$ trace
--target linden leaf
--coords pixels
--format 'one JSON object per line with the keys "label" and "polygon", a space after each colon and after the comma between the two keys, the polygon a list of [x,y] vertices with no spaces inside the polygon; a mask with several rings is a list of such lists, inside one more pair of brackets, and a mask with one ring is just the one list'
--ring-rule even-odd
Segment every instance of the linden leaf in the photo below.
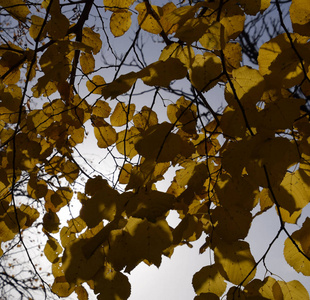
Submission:
{"label": "linden leaf", "polygon": [[56,239],[51,236],[49,236],[49,238],[46,243],[44,250],[44,253],[47,259],[52,263],[54,263],[59,256],[61,254],[63,250],[62,248]]}
{"label": "linden leaf", "polygon": [[103,88],[106,84],[105,80],[99,75],[95,75],[92,79],[92,80],[87,81],[86,84],[88,91],[95,94],[102,94],[102,90]]}
{"label": "linden leaf", "polygon": [[202,91],[206,91],[210,89],[216,85],[219,79],[219,77],[222,71],[222,64],[220,58],[214,54],[207,51],[204,55],[197,54],[194,59],[193,63],[189,72],[189,76],[192,83],[198,90]]}
{"label": "linden leaf", "polygon": [[114,11],[110,19],[110,29],[113,35],[116,37],[122,36],[130,27],[131,25],[131,17],[132,13],[129,11],[116,11],[115,13]]}
{"label": "linden leaf", "polygon": [[164,123],[152,126],[138,136],[134,142],[135,144],[135,148],[138,152],[141,155],[147,159],[155,160],[158,162],[164,162],[173,160],[180,152],[181,148],[182,140],[180,136],[171,132],[172,128],[171,124],[164,122]]}
{"label": "linden leaf", "polygon": [[299,169],[295,172],[291,173],[286,173],[286,174],[279,188],[274,190],[276,199],[281,207],[287,210],[291,214],[305,207],[309,202],[310,184],[309,177],[304,178],[304,176]]}
{"label": "linden leaf", "polygon": [[[35,40],[38,38],[38,34],[40,33],[42,26],[44,22],[44,19],[38,16],[34,15],[32,15],[31,18],[31,25],[29,29],[29,33],[31,37]],[[40,39],[41,40],[45,37],[46,33],[46,28],[44,27],[41,34]]]}
{"label": "linden leaf", "polygon": [[0,0],[0,5],[16,19],[19,21],[25,22],[27,16],[30,12],[26,4],[23,0]]}
{"label": "linden leaf", "polygon": [[134,0],[103,0],[103,3],[106,10],[115,11],[127,9],[136,1]]}
{"label": "linden leaf", "polygon": [[192,47],[187,45],[186,46],[182,46],[178,43],[173,43],[171,44],[166,46],[161,53],[159,60],[161,60],[165,61],[170,58],[170,57],[179,59],[188,69],[191,65],[195,56],[195,55],[194,51]]}
{"label": "linden leaf", "polygon": [[80,169],[78,165],[75,163],[68,160],[64,163],[62,173],[63,171],[64,176],[69,183],[73,183],[78,177]]}
{"label": "linden leaf", "polygon": [[176,31],[175,36],[176,37],[182,41],[185,42],[190,45],[194,42],[199,40],[205,33],[210,26],[209,21],[204,18],[190,18]]}
{"label": "linden leaf", "polygon": [[309,8],[307,0],[292,0],[292,2],[289,10],[292,23],[294,31],[302,35],[309,36],[310,26],[310,8]]}
{"label": "linden leaf", "polygon": [[233,93],[230,83],[227,83],[225,93],[225,98],[229,105],[230,106],[236,109],[238,108],[238,104],[235,98],[234,91],[241,102],[244,108],[250,107],[254,107],[261,97],[264,91],[264,79],[258,71],[250,68],[246,66],[244,66],[237,69],[232,70],[232,78],[231,82],[232,82],[234,89]]}
{"label": "linden leaf", "polygon": [[80,63],[82,70],[84,74],[88,74],[93,72],[95,67],[95,60],[92,54],[90,53],[85,53],[83,52],[80,57]]}
{"label": "linden leaf", "polygon": [[95,126],[94,124],[94,133],[97,140],[97,143],[98,147],[102,148],[106,148],[113,144],[117,141],[117,134],[114,128],[109,124],[105,122],[100,126]]}
{"label": "linden leaf", "polygon": [[255,268],[253,272],[253,269],[255,265],[255,261],[250,251],[249,243],[242,241],[235,241],[237,242],[227,244],[223,242],[219,242],[216,246],[214,250],[215,259],[215,263],[221,264],[225,272],[221,274],[225,279],[236,285],[242,284],[243,286],[253,279],[255,275]]}
{"label": "linden leaf", "polygon": [[184,131],[190,134],[196,134],[196,127],[197,107],[190,100],[186,100],[183,96],[177,100],[175,104],[172,104],[168,105],[167,110],[167,115],[171,123],[174,123]]}
{"label": "linden leaf", "polygon": [[266,78],[268,78],[268,85],[279,87],[289,88],[300,83],[304,76],[300,60],[291,45],[291,40],[296,50],[298,51],[302,51],[302,45],[306,44],[308,39],[294,33],[290,33],[290,38],[289,40],[286,33],[279,35],[261,46],[259,50],[258,61],[260,73]]}
{"label": "linden leaf", "polygon": [[139,129],[135,127],[132,127],[128,130],[124,130],[118,133],[118,138],[116,143],[116,147],[119,153],[126,156],[130,158],[132,158],[138,154],[137,150],[135,148],[135,142],[136,138],[140,135],[140,133]]}
{"label": "linden leaf", "polygon": [[118,102],[113,112],[110,117],[110,121],[112,126],[122,126],[128,123],[128,122],[132,120],[135,109],[135,104],[130,104],[129,107],[122,102]]}
{"label": "linden leaf", "polygon": [[232,3],[234,4],[227,3],[222,9],[221,19],[220,22],[224,25],[228,39],[234,39],[242,32],[244,27],[245,15],[243,11],[238,4],[239,3]]}
{"label": "linden leaf", "polygon": [[[69,20],[62,13],[61,15],[60,11],[51,15],[53,16],[51,18],[46,25],[46,28],[48,32],[54,40],[63,39],[67,34],[70,24]],[[53,4],[57,2],[53,1]],[[59,7],[59,2],[58,5]]]}
{"label": "linden leaf", "polygon": [[132,165],[130,164],[124,164],[124,165],[121,170],[120,172],[119,179],[119,183],[122,184],[127,184],[129,182],[131,170],[132,170]]}
{"label": "linden leaf", "polygon": [[[287,238],[284,244],[284,256],[288,264],[294,268],[296,272],[300,272],[306,276],[310,276],[310,259],[309,261],[310,253],[310,246],[309,242],[310,238],[310,218],[307,217],[302,226],[299,230],[295,231],[291,236],[294,241],[297,245],[301,251],[299,251],[293,243],[290,238]],[[301,252],[302,250],[303,254]]]}
{"label": "linden leaf", "polygon": [[49,211],[48,213],[47,211],[43,217],[43,229],[47,231],[48,232],[53,233],[57,233],[59,230],[60,221],[56,213]]}
{"label": "linden leaf", "polygon": [[226,282],[224,281],[224,277],[220,274],[218,266],[215,264],[203,267],[200,271],[195,274],[194,274],[192,282],[195,291],[198,295],[202,293],[212,293],[218,296],[220,296],[225,292],[226,288]]}
{"label": "linden leaf", "polygon": [[279,285],[282,291],[283,296],[283,300],[298,300],[300,299],[309,300],[309,294],[305,287],[298,281],[296,280],[294,280],[289,282],[279,281],[277,282]]}
{"label": "linden leaf", "polygon": [[54,293],[60,297],[67,297],[71,295],[75,288],[75,285],[67,282],[65,276],[60,276],[62,277],[56,277],[53,284],[51,289],[53,293]]}
{"label": "linden leaf", "polygon": [[129,197],[127,197],[126,208],[126,212],[127,216],[131,216],[137,218],[141,218],[141,219],[145,218],[151,222],[155,222],[159,218],[164,216],[169,210],[173,208],[173,204],[175,200],[175,196],[161,192],[152,190],[146,191],[141,190],[137,194],[135,193],[129,194]]}
{"label": "linden leaf", "polygon": [[97,54],[101,50],[102,44],[102,42],[100,38],[100,34],[94,32],[93,29],[86,27],[83,29],[82,35],[83,33],[82,39],[82,43],[84,43],[86,45],[91,47],[93,52],[93,54]]}
{"label": "linden leaf", "polygon": [[133,121],[136,128],[139,128],[145,130],[149,127],[154,125],[158,124],[158,121],[157,114],[148,107],[147,106],[143,106],[142,110],[140,112],[133,116]]}
{"label": "linden leaf", "polygon": [[92,110],[92,115],[95,115],[96,117],[105,118],[109,117],[111,111],[111,107],[109,105],[106,101],[98,100]]}
{"label": "linden leaf", "polygon": [[77,286],[75,289],[75,293],[77,294],[78,300],[88,300],[89,298],[89,296],[86,289],[82,286]]}
{"label": "linden leaf", "polygon": [[119,200],[119,195],[117,191],[110,187],[106,181],[104,181],[99,185],[97,185],[97,190],[93,196],[84,203],[83,203],[82,207],[80,211],[80,216],[86,223],[88,227],[92,228],[96,226],[104,219],[109,221],[113,220],[116,214],[118,209],[121,210],[121,204]]}
{"label": "linden leaf", "polygon": [[102,90],[102,94],[106,100],[107,99],[109,98],[113,99],[122,94],[126,93],[132,86],[136,81],[139,76],[139,73],[131,72],[130,73],[123,75],[122,75],[118,78],[105,86]]}
{"label": "linden leaf", "polygon": [[32,198],[36,200],[45,196],[47,192],[47,185],[45,181],[43,180],[39,180],[38,181],[37,176],[30,176],[30,180],[28,181],[27,188],[28,195]]}
{"label": "linden leaf", "polygon": [[96,294],[99,293],[97,296],[97,300],[103,300],[128,299],[130,295],[131,291],[130,284],[128,278],[124,274],[109,267],[105,267],[103,272],[98,272],[95,277],[94,291]]}
{"label": "linden leaf", "polygon": [[[144,3],[139,3],[135,8],[138,12],[139,13],[138,17],[138,21],[141,28],[146,31],[155,34],[159,34],[163,29],[160,24],[158,19],[157,21],[150,13],[149,15],[148,9],[145,3],[143,2]],[[152,9],[154,12],[158,17],[162,15],[163,14],[162,9],[163,8],[153,5],[152,4]]]}
{"label": "linden leaf", "polygon": [[227,35],[226,37],[226,32],[223,25],[219,22],[215,22],[211,25],[210,25],[204,33],[199,40],[200,43],[205,49],[210,50],[220,50],[226,47],[225,46],[225,45],[228,40]]}
{"label": "linden leaf", "polygon": [[145,84],[152,86],[156,86],[169,87],[171,81],[174,80],[181,79],[185,77],[187,73],[187,69],[180,60],[172,57],[164,61],[158,61],[148,66],[142,71],[144,75],[141,78]]}
{"label": "linden leaf", "polygon": [[[153,264],[159,267],[161,263],[161,256],[164,250],[170,246],[172,241],[172,235],[168,223],[164,220],[158,220],[154,223],[150,222],[145,219],[142,219],[130,217],[127,224],[124,229],[114,230],[111,231],[109,239],[109,248],[107,258],[116,270],[122,270],[125,266],[125,272],[129,272],[144,260],[147,260],[149,264]],[[124,251],[125,246],[127,250]]]}

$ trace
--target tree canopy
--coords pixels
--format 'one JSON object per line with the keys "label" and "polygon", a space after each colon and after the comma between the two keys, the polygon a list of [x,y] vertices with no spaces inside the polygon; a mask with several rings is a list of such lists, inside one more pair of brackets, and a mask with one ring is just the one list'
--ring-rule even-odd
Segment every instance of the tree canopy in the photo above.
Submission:
{"label": "tree canopy", "polygon": [[[73,292],[81,300],[93,293],[101,300],[129,299],[131,287],[126,275],[141,263],[159,267],[163,256],[172,257],[176,247],[204,239],[200,252],[210,251],[213,263],[204,265],[193,277],[192,284],[196,294],[195,300],[220,299],[310,299],[307,289],[297,280],[286,282],[267,268],[266,258],[281,234],[285,234],[284,256],[288,264],[298,273],[310,276],[310,218],[299,219],[310,200],[310,125],[309,121],[310,73],[310,8],[307,0],[207,0],[159,1],[111,0],[0,0],[0,226],[1,258],[0,287],[3,299],[12,295],[33,299],[36,293],[69,297]],[[261,257],[255,260],[247,237],[254,219],[272,209],[276,211],[278,232]],[[82,146],[92,152],[95,146],[102,149],[100,168],[82,153]],[[40,253],[50,262],[49,274],[43,273],[36,257]],[[16,257],[16,251],[23,252],[29,267],[24,273]],[[167,219],[172,211],[179,216],[179,224],[173,227]],[[256,268],[263,265],[267,275],[262,279],[256,278]],[[287,229],[289,224],[298,224],[293,234]],[[106,162],[113,165],[112,171],[104,172]],[[217,90],[218,99],[212,99],[211,92]],[[159,181],[166,181],[168,188],[162,188]],[[62,213],[66,209],[66,221]]]}

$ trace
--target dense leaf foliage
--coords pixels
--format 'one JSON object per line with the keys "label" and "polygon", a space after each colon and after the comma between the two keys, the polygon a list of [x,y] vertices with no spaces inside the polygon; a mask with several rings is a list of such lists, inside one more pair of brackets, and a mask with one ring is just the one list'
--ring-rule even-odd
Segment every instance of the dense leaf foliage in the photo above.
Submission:
{"label": "dense leaf foliage", "polygon": [[[310,199],[310,131],[308,98],[310,94],[310,10],[307,0],[275,1],[266,0],[164,1],[156,6],[149,1],[120,0],[86,1],[46,0],[42,1],[0,0],[0,117],[0,200],[0,235],[2,260],[10,260],[12,249],[23,248],[32,267],[33,277],[1,275],[20,295],[31,289],[49,290],[61,297],[67,297],[75,292],[79,299],[87,299],[91,290],[101,299],[127,299],[130,295],[130,285],[126,275],[142,262],[159,267],[163,256],[172,257],[174,249],[181,245],[189,245],[200,238],[206,239],[199,253],[210,251],[214,258],[212,264],[204,266],[194,275],[192,283],[197,299],[218,299],[224,295],[229,299],[310,299],[307,290],[297,281],[284,282],[272,274],[261,280],[255,277],[257,267],[265,262],[266,257],[281,233],[285,233],[284,256],[289,265],[306,276],[310,276],[310,221],[307,217],[298,230],[290,234],[286,224],[296,224]],[[254,259],[247,237],[254,219],[272,208],[276,209],[278,232],[260,259]],[[35,234],[36,230],[44,234],[44,247],[40,250],[50,263],[53,282],[49,287],[33,258],[26,236]],[[263,33],[258,41],[248,40],[247,20],[272,14],[280,27]],[[102,152],[102,161],[112,161],[115,170],[108,176],[97,170],[80,151],[82,145],[92,150],[96,146],[89,136],[93,136]],[[209,92],[215,89],[224,94],[225,100],[210,100]],[[172,211],[178,214],[179,224],[172,227],[167,218]],[[159,183],[172,173],[173,177],[167,188],[159,188]],[[60,213],[68,207],[66,223]],[[149,37],[148,43],[141,44],[142,37]],[[78,214],[71,212],[77,204]],[[113,45],[116,38],[122,41]]]}

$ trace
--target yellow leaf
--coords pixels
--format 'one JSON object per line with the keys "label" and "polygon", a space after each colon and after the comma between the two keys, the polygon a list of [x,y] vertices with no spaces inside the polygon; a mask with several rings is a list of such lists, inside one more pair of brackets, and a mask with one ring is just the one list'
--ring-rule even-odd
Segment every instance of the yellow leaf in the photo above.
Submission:
{"label": "yellow leaf", "polygon": [[100,34],[94,32],[93,29],[86,27],[83,29],[82,35],[83,33],[82,39],[82,43],[84,43],[86,45],[91,47],[93,52],[93,54],[97,54],[101,50],[102,44],[102,42],[100,38]]}
{"label": "yellow leaf", "polygon": [[[124,229],[112,230],[109,237],[109,247],[107,257],[111,263],[115,270],[122,270],[125,266],[125,272],[129,272],[144,260],[147,260],[149,264],[153,264],[159,267],[161,263],[161,258],[163,251],[171,245],[172,239],[171,231],[166,220],[158,220],[154,223],[150,222],[145,219],[142,219],[130,217]],[[127,251],[123,251],[126,246]]]}
{"label": "yellow leaf", "polygon": [[0,0],[0,5],[16,19],[19,21],[25,22],[27,16],[30,12],[25,2],[21,0]]}
{"label": "yellow leaf", "polygon": [[97,143],[98,147],[102,148],[106,148],[110,146],[116,142],[117,140],[117,134],[114,128],[109,124],[105,122],[100,126],[94,126],[94,133],[97,140]]}
{"label": "yellow leaf", "polygon": [[44,253],[47,259],[52,263],[54,263],[57,258],[59,257],[63,250],[61,246],[56,239],[51,236],[49,236],[44,249]]}
{"label": "yellow leaf", "polygon": [[90,53],[85,53],[83,52],[80,57],[80,63],[82,70],[84,74],[88,74],[94,71],[95,65],[95,60],[92,54]]}
{"label": "yellow leaf", "polygon": [[[159,22],[159,20],[157,20],[150,14],[149,13],[146,4],[143,2],[138,4],[135,8],[138,12],[139,13],[138,17],[138,21],[141,28],[146,31],[155,34],[159,34],[163,29]],[[153,5],[151,7],[155,14],[157,14],[158,18],[163,14],[162,9],[163,8]]]}
{"label": "yellow leaf", "polygon": [[130,284],[127,277],[122,272],[116,271],[109,265],[105,267],[103,272],[98,272],[95,277],[94,284],[94,291],[97,295],[98,292],[97,299],[100,300],[115,300],[128,299],[131,291]]}
{"label": "yellow leaf", "polygon": [[[34,15],[32,15],[31,18],[31,25],[29,29],[29,33],[31,37],[35,40],[37,39],[38,35],[39,34],[44,21],[44,19],[38,16]],[[46,28],[43,28],[40,38],[40,40],[44,38],[46,34]]]}
{"label": "yellow leaf", "polygon": [[242,49],[239,43],[227,43],[223,51],[225,58],[226,67],[228,71],[229,72],[230,72],[234,69],[235,69],[239,68],[242,60]]}
{"label": "yellow leaf", "polygon": [[309,300],[309,296],[308,292],[304,286],[298,281],[297,280],[293,280],[293,281],[286,282],[282,281],[278,281],[278,285],[279,284],[283,294],[283,300],[298,300],[302,299],[305,300]]}
{"label": "yellow leaf", "polygon": [[148,107],[147,106],[143,106],[142,110],[140,112],[133,116],[133,121],[136,128],[139,128],[145,130],[149,127],[154,125],[158,124],[158,121],[157,114]]}
{"label": "yellow leaf", "polygon": [[136,0],[103,0],[103,3],[106,10],[115,11],[128,9],[135,1]]}
{"label": "yellow leaf", "polygon": [[140,135],[140,133],[139,129],[135,127],[132,127],[128,130],[124,130],[118,133],[118,138],[116,143],[116,147],[119,153],[120,153],[130,158],[132,158],[139,153],[136,151],[134,143],[136,138]]}
{"label": "yellow leaf", "polygon": [[45,181],[43,180],[39,180],[38,181],[37,176],[30,176],[30,180],[28,181],[27,190],[28,193],[30,197],[34,198],[32,199],[37,199],[41,198],[45,196],[47,192],[47,185]]}
{"label": "yellow leaf", "polygon": [[310,183],[309,177],[301,173],[299,169],[295,172],[291,173],[287,173],[282,182],[279,188],[274,190],[276,199],[281,207],[289,211],[290,215],[291,214],[303,208],[309,203]]}
{"label": "yellow leaf", "polygon": [[[257,102],[259,101],[264,91],[265,86],[264,83],[264,79],[258,71],[245,66],[237,69],[232,70],[232,83],[234,87],[236,93],[244,108],[251,107],[255,107]],[[236,109],[239,107],[236,99],[231,87],[230,83],[227,83],[225,93],[225,98],[230,106]]]}
{"label": "yellow leaf", "polygon": [[177,100],[175,104],[172,104],[168,105],[167,110],[167,115],[170,121],[170,122],[175,124],[184,131],[190,134],[196,134],[196,127],[197,109],[196,105],[191,101],[185,99],[183,96]]}
{"label": "yellow leaf", "polygon": [[110,117],[110,121],[112,126],[122,126],[128,123],[128,122],[132,120],[135,109],[135,104],[130,104],[129,107],[122,102],[118,102],[113,112]]}
{"label": "yellow leaf", "polygon": [[[307,217],[302,226],[299,230],[295,231],[291,236],[299,248],[307,257],[306,257],[300,252],[289,238],[287,238],[284,244],[284,256],[288,264],[294,268],[296,272],[300,272],[306,276],[310,276],[310,263],[309,259],[310,255],[310,246],[309,242],[310,238],[310,219]],[[303,297],[299,299],[304,299]]]}
{"label": "yellow leaf", "polygon": [[162,51],[160,56],[159,59],[165,61],[170,58],[170,57],[179,59],[187,68],[190,68],[194,59],[195,55],[194,51],[192,47],[187,45],[186,46],[182,46],[178,43],[172,43],[171,45],[167,45]]}
{"label": "yellow leaf", "polygon": [[133,14],[129,11],[114,11],[110,19],[110,29],[113,35],[116,37],[122,36],[130,27],[131,25],[131,16]]}
{"label": "yellow leaf", "polygon": [[83,286],[77,286],[75,289],[75,293],[77,294],[78,298],[78,300],[87,300],[89,299],[88,294],[86,290]]}
{"label": "yellow leaf", "polygon": [[195,290],[196,294],[207,293],[211,293],[215,294],[220,297],[225,291],[226,289],[226,283],[223,278],[219,271],[219,267],[215,264],[203,267],[200,271],[195,274],[194,274],[192,283]]}
{"label": "yellow leaf", "polygon": [[242,284],[243,286],[253,279],[255,275],[255,270],[249,275],[255,265],[255,261],[250,251],[249,243],[242,241],[238,241],[234,243],[228,244],[220,241],[214,250],[215,258],[215,263],[221,264],[223,268],[224,272],[222,275],[225,279],[236,285]]}
{"label": "yellow leaf", "polygon": [[158,86],[169,87],[171,81],[174,80],[181,79],[185,77],[187,73],[187,69],[179,59],[173,58],[171,57],[164,61],[158,61],[146,67],[143,71],[144,76],[141,78],[145,84],[152,86]]}
{"label": "yellow leaf", "polygon": [[[285,32],[284,34],[279,35],[261,46],[259,50],[258,61],[260,73],[268,80],[268,85],[278,88],[289,88],[295,85],[300,84],[304,76],[301,64],[299,59],[291,45],[291,43]],[[295,33],[291,33],[290,36],[295,48],[299,52],[308,51],[306,47],[303,51],[303,45],[307,43],[308,37],[302,37]]]}
{"label": "yellow leaf", "polygon": [[164,123],[156,125],[150,127],[139,135],[135,141],[135,147],[139,154],[148,159],[155,160],[158,162],[164,162],[172,160],[180,153],[182,141],[180,136],[171,132],[172,128],[171,124],[164,122]]}
{"label": "yellow leaf", "polygon": [[51,287],[52,292],[59,296],[60,297],[67,297],[71,295],[75,288],[75,285],[67,282],[65,276],[60,276],[62,277],[56,277],[52,285],[52,289]]}
{"label": "yellow leaf", "polygon": [[129,197],[127,197],[126,206],[126,212],[127,216],[132,216],[132,217],[144,219],[145,218],[151,222],[155,222],[159,218],[164,217],[169,210],[173,208],[173,204],[176,198],[172,195],[157,191],[152,190],[146,191],[142,189],[137,193],[131,193]]}
{"label": "yellow leaf", "polygon": [[289,12],[290,12],[290,16],[292,23],[294,31],[302,35],[309,36],[310,26],[310,8],[307,0],[292,0],[292,1]]}
{"label": "yellow leaf", "polygon": [[205,91],[210,89],[216,85],[219,79],[218,78],[222,71],[221,61],[219,57],[212,53],[207,52],[203,55],[199,54],[195,56],[194,61],[189,72],[191,82],[198,90]]}
{"label": "yellow leaf", "polygon": [[64,175],[64,176],[69,183],[73,183],[77,178],[79,174],[80,169],[78,165],[75,164],[75,163],[68,160],[64,163],[62,172]]}
{"label": "yellow leaf", "polygon": [[88,91],[95,94],[102,94],[102,90],[103,88],[106,84],[105,80],[99,75],[95,75],[92,79],[92,80],[87,81],[86,84]]}
{"label": "yellow leaf", "polygon": [[119,179],[119,183],[122,184],[127,184],[129,182],[130,174],[132,169],[132,165],[130,164],[125,164],[122,168],[120,172]]}
{"label": "yellow leaf", "polygon": [[[253,280],[245,286],[246,295],[250,297],[261,297],[266,297],[263,299],[274,299],[274,296],[273,287],[276,281],[274,278],[268,276],[262,281],[258,279]],[[276,296],[275,299],[279,299]]]}
{"label": "yellow leaf", "polygon": [[51,211],[48,212],[47,211],[43,217],[43,229],[47,231],[48,232],[53,233],[57,233],[59,230],[60,221],[56,213]]}
{"label": "yellow leaf", "polygon": [[103,219],[105,220],[112,221],[114,218],[118,210],[122,209],[121,205],[118,192],[109,186],[109,185],[105,180],[104,183],[97,186],[97,190],[93,196],[84,203],[80,211],[80,216],[86,223],[88,227],[92,228],[98,225]]}
{"label": "yellow leaf", "polygon": [[102,94],[106,100],[107,99],[109,98],[113,99],[122,94],[126,93],[136,81],[139,75],[139,73],[131,72],[130,73],[123,75],[122,75],[118,78],[105,86],[102,91]]}
{"label": "yellow leaf", "polygon": [[198,41],[204,34],[210,26],[210,25],[208,21],[210,21],[205,18],[190,18],[176,31],[175,36],[176,37],[182,41],[185,42],[190,45],[191,44],[195,41]]}
{"label": "yellow leaf", "polygon": [[235,39],[242,31],[244,27],[245,15],[243,11],[239,6],[238,3],[226,3],[222,9],[221,19],[220,21],[224,26],[226,30],[227,37],[230,39]]}
{"label": "yellow leaf", "polygon": [[225,46],[225,45],[228,40],[227,35],[226,37],[226,32],[223,25],[219,22],[215,22],[211,25],[210,25],[204,33],[199,40],[200,43],[205,49],[210,50],[220,50],[226,47]]}
{"label": "yellow leaf", "polygon": [[92,115],[94,115],[101,118],[105,118],[109,117],[111,111],[111,107],[109,105],[106,101],[98,100],[92,110]]}
{"label": "yellow leaf", "polygon": [[[67,34],[70,24],[69,20],[62,13],[61,15],[60,11],[54,14],[53,13],[51,18],[46,25],[46,28],[53,40],[63,39]],[[54,4],[57,1],[53,1]]]}

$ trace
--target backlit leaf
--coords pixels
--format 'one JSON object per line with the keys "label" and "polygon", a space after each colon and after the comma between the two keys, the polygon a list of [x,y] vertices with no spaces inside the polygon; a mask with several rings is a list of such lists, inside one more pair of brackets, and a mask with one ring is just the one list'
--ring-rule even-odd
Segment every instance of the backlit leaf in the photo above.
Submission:
{"label": "backlit leaf", "polygon": [[290,16],[292,23],[294,31],[302,35],[304,35],[309,36],[310,24],[310,9],[308,5],[307,4],[307,0],[292,0],[292,2],[290,8]]}
{"label": "backlit leaf", "polygon": [[117,11],[113,13],[110,19],[110,29],[113,35],[116,37],[122,36],[130,27],[131,25],[131,17],[132,13],[129,11]]}
{"label": "backlit leaf", "polygon": [[195,57],[189,73],[191,82],[197,89],[201,91],[205,91],[210,89],[215,86],[219,78],[218,78],[222,71],[221,61],[219,57],[212,53],[206,52],[204,55],[198,54]]}
{"label": "backlit leaf", "polygon": [[97,140],[97,143],[98,147],[102,148],[106,148],[111,145],[115,143],[117,139],[117,134],[114,128],[109,124],[105,122],[100,126],[94,126],[94,133]]}
{"label": "backlit leaf", "polygon": [[[284,256],[288,264],[294,268],[296,272],[300,272],[306,276],[310,276],[310,263],[309,259],[310,255],[309,232],[310,226],[310,219],[307,217],[301,228],[293,233],[291,236],[299,248],[299,251],[289,238],[286,239],[284,246]],[[301,250],[304,254],[304,255],[300,252]]]}
{"label": "backlit leaf", "polygon": [[212,293],[218,295],[216,296],[221,296],[224,292],[226,289],[226,283],[224,279],[220,273],[216,264],[214,264],[202,268],[202,269],[193,276],[193,281],[192,281],[196,294],[207,293]]}
{"label": "backlit leaf", "polygon": [[[250,280],[254,278],[255,274],[255,269],[252,271],[252,270],[255,265],[255,261],[250,251],[249,244],[243,241],[238,241],[236,242],[227,244],[222,242],[216,246],[214,250],[215,258],[215,263],[221,264],[224,270],[223,277],[227,280],[234,284],[238,285],[242,283],[242,285],[246,285]],[[251,271],[253,272],[250,274]]]}
{"label": "backlit leaf", "polygon": [[25,22],[27,16],[30,12],[25,2],[21,0],[0,0],[0,5],[10,13],[13,17],[19,21]]}
{"label": "backlit leaf", "polygon": [[126,124],[130,121],[132,120],[135,109],[135,104],[126,105],[122,102],[118,102],[113,112],[110,117],[110,121],[112,126],[122,126]]}
{"label": "backlit leaf", "polygon": [[144,76],[141,78],[145,84],[152,86],[159,86],[168,87],[171,81],[174,80],[181,79],[185,77],[187,72],[185,66],[181,63],[179,59],[173,58],[171,57],[164,61],[159,61],[152,64],[145,68],[143,71]]}

